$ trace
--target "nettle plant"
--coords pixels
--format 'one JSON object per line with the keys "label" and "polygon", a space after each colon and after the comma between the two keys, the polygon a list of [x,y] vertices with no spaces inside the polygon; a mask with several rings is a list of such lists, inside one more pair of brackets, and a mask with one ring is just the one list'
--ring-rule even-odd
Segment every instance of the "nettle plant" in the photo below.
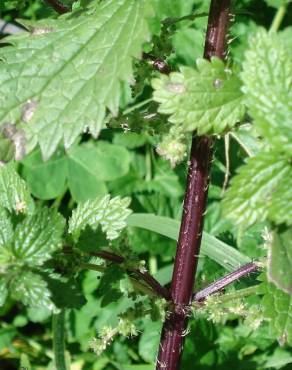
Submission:
{"label": "nettle plant", "polygon": [[[164,5],[164,0],[111,0],[74,3],[72,8],[51,0],[49,4],[62,15],[36,21],[19,21],[25,29],[18,34],[6,37],[0,51],[0,122],[1,128],[0,207],[0,306],[17,300],[31,310],[46,309],[53,320],[54,363],[57,370],[69,369],[69,354],[65,355],[65,318],[74,310],[80,310],[87,302],[80,282],[86,270],[95,270],[100,279],[96,293],[104,309],[114,302],[119,307],[111,324],[107,323],[83,348],[91,347],[98,357],[117,336],[139,336],[141,319],[164,323],[160,341],[157,345],[156,369],[178,369],[189,316],[204,317],[221,323],[232,317],[241,317],[254,331],[261,325],[269,326],[270,335],[284,345],[292,345],[292,206],[292,130],[292,93],[291,28],[279,29],[288,1],[277,1],[278,10],[269,31],[259,26],[248,38],[242,58],[233,58],[227,49],[232,37],[227,28],[236,22],[236,13],[241,11],[227,0],[211,0],[209,13],[197,12],[182,17],[164,18],[156,15]],[[227,244],[215,236],[221,232],[202,232],[211,166],[217,167],[217,141],[225,144],[226,163],[223,192],[217,191],[217,227],[225,232],[229,228],[236,237],[237,246],[255,226],[262,235],[260,258],[252,261],[248,254]],[[165,274],[150,275],[147,263],[138,256],[143,229],[178,240],[171,285],[169,268]],[[204,53],[193,66],[180,66],[172,42],[181,23],[208,20]],[[181,185],[176,182],[175,166],[189,166],[183,207],[177,210],[182,220],[139,211],[138,201],[151,204],[151,193],[181,197]],[[207,285],[205,280],[194,283],[200,252],[228,273]],[[256,273],[246,287],[225,291],[226,286],[253,272]],[[237,174],[232,171],[232,157],[229,150],[233,143],[241,153]],[[146,147],[145,164],[138,151]],[[132,149],[137,149],[134,166]],[[151,237],[145,243],[157,243]],[[133,193],[134,200],[124,196]]]}

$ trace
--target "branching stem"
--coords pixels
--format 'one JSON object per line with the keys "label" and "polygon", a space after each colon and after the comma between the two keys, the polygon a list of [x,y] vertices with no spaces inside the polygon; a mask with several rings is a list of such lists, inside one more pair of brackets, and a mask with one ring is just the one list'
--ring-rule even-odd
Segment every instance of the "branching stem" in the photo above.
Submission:
{"label": "branching stem", "polygon": [[[154,298],[160,298],[160,294],[159,296],[153,289],[151,289],[145,284],[131,277],[130,276],[130,280],[135,290],[149,296],[149,297]],[[86,270],[90,270],[102,273],[104,273],[106,269],[105,267],[90,263],[81,263],[79,267]]]}
{"label": "branching stem", "polygon": [[[157,293],[157,295],[166,299],[169,299],[169,290],[164,287],[153,277],[148,272],[143,269],[133,268],[129,268],[128,271],[133,273],[142,280]],[[92,256],[98,257],[115,263],[121,264],[125,262],[125,258],[114,253],[106,251],[100,251],[98,252],[93,252],[89,254]]]}

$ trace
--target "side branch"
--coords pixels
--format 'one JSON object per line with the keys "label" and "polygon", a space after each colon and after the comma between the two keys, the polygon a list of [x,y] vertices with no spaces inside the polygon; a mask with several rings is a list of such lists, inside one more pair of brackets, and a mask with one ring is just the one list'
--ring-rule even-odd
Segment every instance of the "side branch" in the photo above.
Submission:
{"label": "side branch", "polygon": [[[169,298],[169,290],[164,287],[152,276],[146,271],[141,269],[141,270],[137,268],[131,268],[133,269],[128,269],[128,271],[133,273],[142,280],[150,287],[160,296],[166,299],[167,301]],[[101,258],[114,263],[121,264],[125,262],[125,258],[114,253],[106,251],[102,251],[98,252],[93,252],[89,255]]]}
{"label": "side branch", "polygon": [[260,270],[259,264],[252,262],[249,263],[242,266],[236,270],[230,273],[210,284],[204,288],[198,291],[193,294],[192,301],[200,302],[204,300],[209,296],[213,294],[217,293],[223,290],[227,286],[239,279],[246,276],[251,273],[256,272]]}

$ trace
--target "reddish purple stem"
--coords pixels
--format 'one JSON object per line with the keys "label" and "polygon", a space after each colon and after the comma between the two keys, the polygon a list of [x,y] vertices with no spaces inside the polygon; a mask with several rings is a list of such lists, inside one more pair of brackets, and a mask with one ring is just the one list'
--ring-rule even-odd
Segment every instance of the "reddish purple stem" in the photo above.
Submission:
{"label": "reddish purple stem", "polygon": [[[166,299],[167,301],[169,298],[169,293],[168,289],[164,287],[153,277],[148,273],[150,272],[140,270],[136,268],[132,268],[134,269],[129,269],[130,272],[132,272],[142,280],[150,287],[160,296]],[[121,264],[125,262],[125,258],[121,256],[111,252],[107,251],[100,251],[98,252],[91,252],[89,255],[98,257],[118,264]]]}
{"label": "reddish purple stem", "polygon": [[63,4],[58,0],[45,0],[46,3],[54,9],[57,13],[62,14],[66,13],[70,11],[70,8]]}
{"label": "reddish purple stem", "polygon": [[[162,331],[156,368],[158,370],[178,370],[180,362],[183,344],[184,332],[185,332],[195,277],[200,249],[204,213],[207,194],[210,160],[211,162],[212,143],[211,139],[206,137],[202,137],[193,139],[189,165],[183,213],[174,266],[171,288],[171,298],[173,302],[173,308],[171,313],[165,320]],[[226,37],[228,26],[230,6],[231,0],[212,0],[210,7],[207,32],[205,46],[204,57],[209,60],[214,55],[224,60],[225,55]]]}
{"label": "reddish purple stem", "polygon": [[192,300],[197,302],[202,301],[207,297],[213,294],[221,291],[227,286],[231,284],[235,281],[241,278],[246,276],[251,273],[256,272],[260,269],[258,263],[251,262],[242,266],[236,270],[230,273],[210,284],[204,288],[198,291],[193,294]]}

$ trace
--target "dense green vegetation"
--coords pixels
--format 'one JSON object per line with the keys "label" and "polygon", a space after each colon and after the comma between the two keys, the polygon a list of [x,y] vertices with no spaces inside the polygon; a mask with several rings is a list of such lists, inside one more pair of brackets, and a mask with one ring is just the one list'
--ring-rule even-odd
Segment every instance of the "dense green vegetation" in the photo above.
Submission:
{"label": "dense green vegetation", "polygon": [[209,284],[244,265],[254,262],[257,268],[221,290],[189,305],[191,315],[186,332],[181,369],[237,369],[242,370],[291,369],[292,359],[292,128],[292,37],[290,0],[233,0],[228,39],[228,52],[224,61],[217,58],[208,61],[202,58],[210,1],[188,0],[86,0],[70,1],[2,0],[0,6],[1,31],[0,60],[0,369],[73,370],[153,370],[155,366],[162,324],[172,307],[168,297],[180,224],[192,135],[214,137],[214,149],[201,249],[194,291],[199,291]]}

